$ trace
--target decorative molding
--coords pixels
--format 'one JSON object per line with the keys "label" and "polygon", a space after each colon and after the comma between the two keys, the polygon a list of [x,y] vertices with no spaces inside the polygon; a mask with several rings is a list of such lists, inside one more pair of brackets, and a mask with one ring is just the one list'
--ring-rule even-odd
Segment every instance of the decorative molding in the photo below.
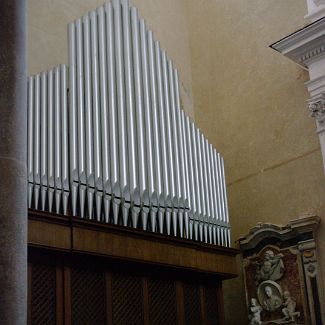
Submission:
{"label": "decorative molding", "polygon": [[288,36],[278,41],[271,45],[271,48],[279,52],[305,68],[308,68],[309,61],[314,58],[319,57],[325,54],[325,50],[324,46],[325,42],[325,17],[312,23],[299,30]]}
{"label": "decorative molding", "polygon": [[314,233],[320,222],[320,218],[317,216],[307,216],[294,220],[290,221],[286,226],[280,226],[268,223],[259,223],[249,231],[249,233],[241,237],[240,237],[238,241],[242,250],[247,250],[254,249],[263,239],[273,237],[281,239],[282,241],[289,240],[298,236],[303,235],[307,233]]}
{"label": "decorative molding", "polygon": [[308,105],[308,107],[311,113],[311,117],[315,118],[317,121],[323,123],[325,120],[325,95],[324,93],[318,94],[320,95],[315,96],[307,101]]}
{"label": "decorative molding", "polygon": [[315,47],[311,50],[306,52],[298,59],[300,63],[301,63],[306,66],[306,65],[308,66],[312,61],[316,59],[320,56],[324,55],[325,50],[325,46],[324,44],[317,47]]}

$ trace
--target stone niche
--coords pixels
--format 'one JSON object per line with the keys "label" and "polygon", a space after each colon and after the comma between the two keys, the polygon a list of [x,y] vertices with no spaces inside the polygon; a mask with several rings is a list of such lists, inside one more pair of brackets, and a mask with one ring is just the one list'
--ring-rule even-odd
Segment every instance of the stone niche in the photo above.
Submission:
{"label": "stone niche", "polygon": [[248,324],[253,325],[294,324],[323,325],[322,318],[321,289],[317,261],[315,235],[315,231],[319,223],[319,218],[313,216],[291,221],[286,227],[281,227],[271,224],[259,224],[255,227],[245,236],[239,239],[239,243],[243,256],[243,267],[246,295],[246,301],[249,314]]}

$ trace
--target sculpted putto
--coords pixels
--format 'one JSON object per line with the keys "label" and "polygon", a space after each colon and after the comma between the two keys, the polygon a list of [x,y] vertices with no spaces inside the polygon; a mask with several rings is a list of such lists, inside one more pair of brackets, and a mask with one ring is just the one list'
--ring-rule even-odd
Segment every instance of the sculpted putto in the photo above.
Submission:
{"label": "sculpted putto", "polygon": [[252,298],[251,301],[251,305],[250,309],[252,313],[253,314],[249,316],[250,320],[250,324],[248,325],[260,325],[262,324],[261,319],[261,315],[262,308],[258,303],[256,298]]}
{"label": "sculpted putto", "polygon": [[265,253],[263,261],[260,263],[258,263],[258,265],[256,273],[256,282],[258,283],[261,281],[269,280],[276,281],[282,278],[283,275],[285,270],[284,264],[282,259],[284,255],[280,254],[275,255],[273,251],[268,249]]}
{"label": "sculpted putto", "polygon": [[298,312],[296,312],[296,301],[293,300],[289,292],[287,291],[285,291],[283,295],[284,299],[284,303],[283,304],[284,308],[282,309],[282,313],[285,315],[284,320],[288,321],[289,320],[294,321],[296,317],[300,317],[300,313]]}

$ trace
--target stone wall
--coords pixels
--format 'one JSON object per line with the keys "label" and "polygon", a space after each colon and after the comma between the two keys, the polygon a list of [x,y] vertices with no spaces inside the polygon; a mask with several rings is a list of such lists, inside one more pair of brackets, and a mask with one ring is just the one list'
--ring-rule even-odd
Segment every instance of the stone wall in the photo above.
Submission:
{"label": "stone wall", "polygon": [[[304,82],[308,80],[308,73],[269,47],[274,42],[304,26],[307,9],[305,0],[251,0],[247,1],[229,0],[208,1],[204,0],[185,0],[190,39],[193,98],[196,122],[210,140],[224,155],[228,188],[228,198],[233,240],[236,240],[259,222],[270,222],[282,225],[304,214],[318,214],[323,220],[319,234],[319,247],[323,273],[325,271],[325,179],[322,167],[322,160],[319,142],[313,119],[309,117],[306,101],[309,97]],[[243,320],[245,316],[243,282],[241,278],[225,283],[225,297],[227,320],[226,325],[244,324]]]}

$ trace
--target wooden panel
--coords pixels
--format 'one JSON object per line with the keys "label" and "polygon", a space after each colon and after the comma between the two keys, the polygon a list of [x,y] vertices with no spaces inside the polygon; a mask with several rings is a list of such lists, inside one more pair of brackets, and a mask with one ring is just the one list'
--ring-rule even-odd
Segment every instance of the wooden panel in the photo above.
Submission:
{"label": "wooden panel", "polygon": [[41,212],[29,209],[29,245],[35,247],[45,247],[49,248],[109,257],[129,261],[154,264],[160,266],[165,266],[179,269],[180,268],[191,271],[214,274],[223,279],[230,278],[237,276],[237,268],[235,256],[239,252],[234,249],[226,248],[174,237],[126,227],[100,223],[83,219],[63,216]]}
{"label": "wooden panel", "polygon": [[71,288],[72,320],[72,325],[79,325],[83,324],[92,325],[106,325],[106,283],[105,274],[102,272],[98,272],[84,269],[72,268],[71,273]]}
{"label": "wooden panel", "polygon": [[63,225],[44,222],[37,220],[29,220],[28,227],[28,241],[29,245],[42,246],[58,249],[67,249],[67,250],[71,248],[71,234],[70,230],[67,226]]}
{"label": "wooden panel", "polygon": [[56,267],[51,265],[39,264],[33,264],[31,280],[32,284],[31,297],[31,324],[34,325],[56,325]]}
{"label": "wooden panel", "polygon": [[113,325],[124,325],[128,324],[137,325],[144,325],[143,304],[143,293],[142,278],[140,277],[118,274],[112,274],[112,288],[113,310]]}
{"label": "wooden panel", "polygon": [[112,257],[117,257],[129,260],[145,262],[163,265],[180,267],[196,271],[215,273],[226,278],[236,276],[237,268],[235,257],[213,249],[212,247],[200,250],[195,244],[183,246],[178,242],[179,245],[175,245],[174,241],[169,237],[164,238],[163,242],[147,240],[145,236],[143,238],[139,237],[128,236],[122,234],[118,234],[78,227],[73,227],[73,250],[81,252],[90,252],[95,254],[106,255]]}
{"label": "wooden panel", "polygon": [[178,281],[176,283],[177,307],[178,319],[178,324],[181,325],[185,325],[185,319],[184,300],[184,291],[182,282]]}
{"label": "wooden panel", "polygon": [[202,323],[201,320],[201,304],[199,286],[194,284],[184,284],[184,298],[185,320],[185,324],[188,325],[197,325]]}
{"label": "wooden panel", "polygon": [[217,288],[209,286],[205,288],[205,306],[206,324],[209,325],[219,325],[218,301],[217,290]]}
{"label": "wooden panel", "polygon": [[177,325],[177,309],[176,292],[175,283],[172,281],[156,279],[151,279],[148,281],[149,297],[149,312],[150,324],[159,325]]}

